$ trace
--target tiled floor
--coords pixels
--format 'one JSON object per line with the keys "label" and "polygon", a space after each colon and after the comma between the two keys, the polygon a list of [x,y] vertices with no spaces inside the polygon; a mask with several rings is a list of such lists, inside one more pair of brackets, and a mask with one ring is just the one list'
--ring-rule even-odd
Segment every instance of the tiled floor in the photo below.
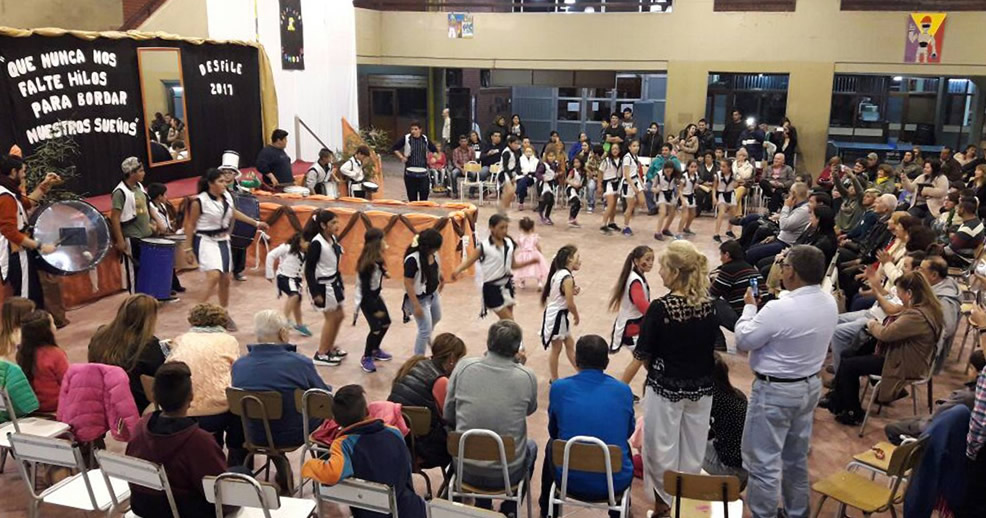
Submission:
{"label": "tiled floor", "polygon": [[[548,259],[562,245],[572,243],[579,246],[582,256],[582,269],[575,274],[582,293],[577,298],[583,323],[575,329],[577,334],[594,333],[607,336],[615,316],[606,310],[606,300],[625,256],[635,245],[648,244],[659,254],[668,242],[657,242],[651,237],[656,219],[642,216],[635,221],[636,236],[629,238],[617,235],[605,236],[598,231],[599,215],[581,214],[583,229],[572,229],[561,223],[552,227],[538,227]],[[358,359],[367,331],[365,320],[361,319],[355,327],[345,323],[337,343],[352,354],[340,367],[320,367],[319,372],[328,383],[336,387],[352,383],[363,384],[371,399],[383,399],[388,395],[393,376],[403,361],[410,357],[415,329],[413,323],[401,325],[396,317],[402,289],[398,279],[385,282],[384,295],[395,321],[384,342],[384,348],[395,355],[394,361],[381,365],[375,374],[365,374],[359,369]],[[809,469],[814,480],[844,467],[852,454],[865,450],[883,438],[883,425],[890,420],[911,415],[910,402],[900,402],[873,419],[864,438],[857,437],[857,429],[840,426],[825,409],[817,411]],[[494,317],[479,320],[480,303],[477,286],[468,278],[447,286],[441,297],[444,314],[436,332],[455,332],[466,342],[470,356],[484,353],[486,330]],[[535,289],[529,287],[518,292],[517,320],[527,334],[528,364],[539,376],[539,410],[527,421],[531,436],[542,446],[547,438],[548,371],[546,354],[537,344],[536,338],[541,321],[541,309]],[[88,339],[96,328],[110,319],[123,299],[122,293],[69,312],[72,324],[58,332],[57,337],[72,362],[85,362]],[[251,341],[252,315],[261,309],[281,307],[273,287],[263,280],[262,271],[248,271],[248,282],[234,284],[231,310],[241,329],[236,335],[243,349]],[[187,272],[180,277],[188,290],[180,302],[164,306],[159,315],[157,336],[170,339],[187,328],[186,312],[201,295],[198,272]],[[0,516],[7,518],[26,516],[27,490],[9,461],[0,478]],[[961,363],[953,359],[935,384],[935,397],[942,397],[966,379]],[[717,265],[717,247],[711,238],[712,218],[702,217],[693,226],[698,235],[691,240]],[[744,356],[728,356],[734,384],[748,393],[752,376]],[[315,338],[296,337],[300,352],[310,355],[314,351],[320,326],[318,315],[305,303],[305,318],[317,333]],[[642,518],[647,507],[641,481],[636,480],[633,487],[634,515]],[[618,375],[629,361],[630,353],[622,352],[613,357],[608,373]],[[648,279],[654,296],[661,296],[665,291],[655,270]],[[42,516],[75,516],[58,508],[42,509]],[[480,229],[485,230],[484,222],[493,209],[487,205],[480,210]],[[396,197],[400,179],[389,181],[390,196]],[[562,376],[571,375],[575,370],[562,360]],[[535,471],[534,487],[539,488],[540,463]],[[640,374],[633,390],[640,391],[643,378]],[[559,210],[555,221],[565,222],[565,215]],[[603,516],[599,513],[583,511],[580,516]],[[514,213],[510,215],[516,220],[530,212]],[[110,449],[121,450],[122,444],[110,443]],[[346,279],[348,290],[352,291],[353,279]],[[835,505],[826,505],[828,512],[834,512]]]}

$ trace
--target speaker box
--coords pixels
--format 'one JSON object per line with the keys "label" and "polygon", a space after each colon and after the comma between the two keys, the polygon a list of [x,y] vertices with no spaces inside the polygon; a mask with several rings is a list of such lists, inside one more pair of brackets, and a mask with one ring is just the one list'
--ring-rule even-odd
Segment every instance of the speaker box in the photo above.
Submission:
{"label": "speaker box", "polygon": [[454,87],[448,89],[448,104],[451,120],[451,132],[452,146],[457,145],[457,135],[468,135],[471,130],[471,93],[469,88]]}

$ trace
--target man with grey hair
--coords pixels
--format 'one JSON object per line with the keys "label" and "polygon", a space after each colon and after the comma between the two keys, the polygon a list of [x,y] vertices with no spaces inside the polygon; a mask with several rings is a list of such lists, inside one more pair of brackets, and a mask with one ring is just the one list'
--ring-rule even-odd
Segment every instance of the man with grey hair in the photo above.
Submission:
{"label": "man with grey hair", "polygon": [[749,353],[750,366],[755,375],[746,418],[742,447],[743,465],[749,472],[747,500],[754,518],[774,518],[777,514],[778,493],[782,493],[786,515],[792,518],[808,518],[810,509],[810,489],[807,465],[807,456],[811,441],[814,410],[819,400],[822,383],[819,376],[837,320],[838,312],[834,298],[820,287],[826,268],[824,254],[811,245],[796,245],[787,252],[781,267],[782,282],[787,292],[759,309],[751,291],[747,291],[743,313],[735,327],[736,347]]}
{"label": "man with grey hair", "polygon": [[[254,319],[256,343],[247,345],[248,353],[235,361],[232,366],[232,387],[250,391],[276,391],[282,394],[282,418],[270,422],[274,445],[280,448],[303,445],[304,441],[302,416],[296,409],[294,391],[315,388],[331,391],[330,387],[320,378],[311,359],[296,352],[296,346],[288,343],[292,326],[279,310],[268,309],[258,312]],[[274,457],[273,461],[277,469],[277,481],[281,488],[290,492],[293,479],[290,463],[286,457]],[[265,445],[267,442],[262,424],[257,420],[250,424],[248,432],[254,443]],[[310,429],[315,429],[321,422],[317,419],[310,422]]]}
{"label": "man with grey hair", "polygon": [[[837,263],[841,269],[856,267],[860,264],[859,258],[865,258],[887,245],[893,236],[887,225],[897,205],[897,198],[891,194],[882,194],[874,202],[872,208],[865,213],[859,225],[850,231],[838,236],[839,246],[837,254],[838,258]],[[853,275],[858,272],[854,270]]]}
{"label": "man with grey hair", "polygon": [[760,186],[764,195],[769,200],[768,211],[772,213],[777,211],[783,202],[783,196],[795,182],[795,173],[791,166],[785,164],[785,156],[783,152],[774,153],[772,164],[765,168],[760,182]]}
{"label": "man with grey hair", "polygon": [[121,162],[122,179],[112,192],[111,199],[110,227],[115,247],[120,257],[122,280],[125,288],[132,294],[135,290],[137,274],[139,270],[140,240],[152,236],[153,230],[148,199],[142,183],[145,176],[144,167],[137,157],[130,156]]}
{"label": "man with grey hair", "polygon": [[[458,362],[449,380],[444,412],[445,419],[454,431],[463,432],[473,429],[491,430],[503,437],[512,437],[515,442],[515,459],[508,464],[510,482],[513,486],[533,473],[538,448],[534,441],[527,438],[526,417],[537,411],[537,380],[533,371],[522,365],[525,360],[522,351],[522,330],[513,320],[502,320],[491,325],[488,332],[486,356],[466,358]],[[464,482],[477,487],[495,490],[503,489],[502,467],[496,462],[465,462],[464,473],[457,474]],[[500,507],[500,513],[517,515],[515,502],[504,502]],[[490,500],[478,499],[475,505],[489,509],[492,505]],[[529,484],[525,484],[525,491],[529,490]]]}

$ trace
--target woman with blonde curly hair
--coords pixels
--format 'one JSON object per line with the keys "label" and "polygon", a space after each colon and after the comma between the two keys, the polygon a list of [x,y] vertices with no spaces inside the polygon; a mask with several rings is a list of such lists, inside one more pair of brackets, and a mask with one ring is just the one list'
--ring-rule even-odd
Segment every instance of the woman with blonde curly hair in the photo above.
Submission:
{"label": "woman with blonde curly hair", "polygon": [[642,323],[637,345],[634,351],[635,362],[628,367],[628,371],[641,362],[647,371],[644,394],[644,408],[645,414],[643,450],[644,479],[648,494],[656,494],[654,516],[668,516],[671,499],[664,487],[663,478],[666,469],[698,474],[702,467],[710,422],[715,365],[714,348],[718,323],[714,305],[708,294],[710,282],[708,260],[689,241],[677,240],[671,243],[659,260],[659,274],[670,293],[652,301]]}

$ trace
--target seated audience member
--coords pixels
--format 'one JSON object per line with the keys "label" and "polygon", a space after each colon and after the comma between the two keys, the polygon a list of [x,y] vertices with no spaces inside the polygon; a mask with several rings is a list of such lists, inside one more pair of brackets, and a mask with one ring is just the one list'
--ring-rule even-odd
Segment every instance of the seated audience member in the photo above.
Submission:
{"label": "seated audience member", "polygon": [[747,258],[751,264],[755,264],[762,259],[774,256],[782,250],[794,244],[807,227],[811,218],[808,202],[808,187],[803,183],[794,183],[781,211],[778,222],[779,232],[775,238],[769,238],[765,241],[752,246],[747,251]]}
{"label": "seated audience member", "polygon": [[946,340],[944,350],[947,355],[948,345],[957,328],[961,304],[960,289],[954,278],[948,276],[948,266],[944,259],[938,256],[928,256],[917,265],[915,265],[931,286],[932,290],[942,307],[943,315],[943,321],[941,337]]}
{"label": "seated audience member", "polygon": [[979,374],[976,382],[975,399],[969,421],[968,432],[966,438],[966,460],[965,465],[966,484],[965,489],[966,499],[954,515],[958,518],[972,518],[986,515],[986,494],[981,490],[986,484],[986,455],[983,451],[983,445],[986,441],[986,370]]}
{"label": "seated audience member", "polygon": [[431,347],[432,357],[414,356],[402,366],[395,377],[388,400],[406,406],[416,406],[428,408],[431,412],[431,429],[428,435],[416,438],[415,442],[416,450],[414,454],[418,455],[422,468],[445,467],[452,460],[447,451],[447,434],[443,412],[447,393],[448,379],[458,362],[467,352],[463,341],[452,333],[442,333],[434,338]]}
{"label": "seated audience member", "polygon": [[931,222],[930,226],[937,236],[937,241],[947,245],[951,234],[957,230],[961,220],[958,216],[958,204],[960,200],[960,196],[958,191],[952,191],[946,196],[944,204],[940,214]]}
{"label": "seated audience member", "polygon": [[502,141],[503,135],[500,131],[495,131],[488,136],[488,141],[484,141],[479,160],[482,167],[479,174],[479,180],[485,181],[489,178],[491,167],[495,164],[499,164],[506,144]]}
{"label": "seated audience member", "polygon": [[922,165],[915,160],[915,155],[913,151],[905,151],[901,161],[898,165],[894,172],[898,178],[907,177],[912,180],[916,178],[921,173]]}
{"label": "seated audience member", "polygon": [[[280,311],[271,309],[258,312],[254,319],[256,343],[247,346],[248,353],[235,361],[232,366],[232,387],[250,391],[276,391],[281,393],[283,401],[282,418],[270,422],[273,444],[279,448],[304,444],[302,416],[296,409],[294,391],[315,388],[331,390],[319,376],[311,359],[294,351],[296,347],[287,342],[293,327]],[[273,459],[277,468],[277,481],[282,489],[288,488],[291,481],[288,477],[291,471],[288,459],[281,457]],[[261,422],[251,422],[248,432],[254,443],[267,444]],[[316,429],[321,422],[314,418],[309,425],[311,430]]]}
{"label": "seated audience member", "polygon": [[882,194],[895,194],[897,191],[897,186],[895,180],[895,175],[893,169],[887,164],[882,164],[878,167],[876,179],[872,182],[871,186]]}
{"label": "seated audience member", "polygon": [[974,200],[967,199],[959,202],[957,216],[962,220],[957,230],[950,235],[949,243],[944,249],[944,255],[949,265],[964,268],[968,267],[975,259],[976,250],[983,243],[984,235],[984,225],[978,217],[976,204]]}
{"label": "seated audience member", "polygon": [[[537,443],[527,438],[526,418],[537,410],[537,380],[533,371],[522,364],[526,357],[518,355],[522,341],[521,327],[512,320],[502,320],[490,326],[487,339],[487,354],[482,357],[465,358],[458,362],[449,380],[448,393],[443,414],[451,429],[460,432],[476,428],[490,430],[504,437],[512,437],[515,442],[515,458],[507,467],[511,485],[515,485],[533,472],[537,453]],[[464,482],[479,488],[503,489],[503,474],[501,466],[483,462],[464,462],[464,473],[458,474]],[[502,502],[499,512],[506,514],[517,512],[515,502]],[[490,500],[478,499],[475,505],[489,509],[492,505]]]}
{"label": "seated audience member", "polygon": [[908,212],[923,221],[933,218],[939,214],[949,187],[949,180],[942,170],[940,163],[936,161],[930,160],[925,162],[922,174],[912,181],[905,176],[901,180],[903,187],[913,194]]}
{"label": "seated audience member", "polygon": [[[364,480],[384,484],[394,489],[398,516],[416,518],[428,517],[424,500],[415,493],[411,476],[411,459],[402,434],[399,430],[370,417],[364,390],[360,385],[349,385],[341,388],[334,394],[332,408],[334,419],[342,428],[332,443],[328,460],[312,459],[304,462],[301,475],[327,485],[334,485],[347,478],[353,477]],[[367,518],[381,516],[377,513],[351,508],[354,518]]]}
{"label": "seated audience member", "polygon": [[[22,369],[15,363],[0,359],[0,388],[6,390],[12,404],[15,416],[25,416],[39,409],[39,402],[31,386]],[[7,411],[0,411],[0,424],[7,422],[10,418]]]}
{"label": "seated audience member", "polygon": [[[561,490],[562,469],[554,467],[552,456],[552,441],[557,440],[568,440],[576,436],[591,436],[599,439],[608,445],[618,446],[622,453],[622,469],[613,473],[614,497],[618,499],[633,481],[633,464],[627,439],[633,434],[635,426],[632,391],[628,385],[604,373],[609,363],[608,343],[599,335],[585,335],[578,340],[575,351],[577,375],[554,381],[550,388],[548,419],[549,440],[546,446],[541,482],[540,505],[542,518],[548,514],[548,499],[552,482]],[[595,474],[569,470],[567,494],[580,500],[597,501],[608,499],[608,486],[605,474]],[[619,512],[609,511],[610,517],[619,517]]]}
{"label": "seated audience member", "polygon": [[795,175],[794,171],[790,166],[785,164],[785,154],[778,152],[773,157],[773,161],[771,165],[765,168],[760,184],[763,193],[768,199],[768,211],[773,212],[778,210],[782,204],[784,196],[795,182]]}
{"label": "seated audience member", "polygon": [[67,355],[58,345],[55,339],[55,328],[53,320],[49,313],[43,310],[35,310],[24,316],[21,322],[21,341],[17,356],[17,362],[31,386],[39,403],[38,411],[51,414],[57,410],[62,382],[64,376],[69,367]]}
{"label": "seated audience member", "polygon": [[6,297],[3,302],[2,309],[0,309],[0,359],[15,362],[18,344],[20,343],[20,329],[22,317],[35,310],[35,303],[29,299],[18,297]]}
{"label": "seated audience member", "polygon": [[886,319],[884,324],[874,319],[867,322],[867,328],[877,341],[874,353],[843,359],[835,377],[834,389],[818,404],[834,413],[839,423],[852,426],[860,424],[864,413],[859,400],[860,377],[871,374],[880,374],[882,378],[876,398],[881,403],[886,404],[899,398],[908,380],[919,379],[928,374],[943,325],[942,308],[926,279],[918,272],[910,272],[901,276],[895,283],[902,310],[895,318]]}
{"label": "seated audience member", "polygon": [[[759,285],[764,285],[764,280],[759,271],[746,261],[745,253],[739,243],[733,239],[722,243],[719,248],[721,265],[713,271],[714,279],[710,286],[710,294],[715,300],[716,309],[720,325],[733,332],[735,324],[745,305],[744,298],[746,291],[751,285],[751,280],[756,279]],[[725,346],[724,340],[721,346]]]}
{"label": "seated audience member", "polygon": [[195,305],[189,313],[188,319],[191,329],[175,338],[167,362],[184,362],[191,371],[194,398],[186,415],[196,420],[201,428],[213,434],[221,448],[225,444],[229,451],[229,461],[231,465],[241,464],[246,456],[243,447],[243,432],[240,418],[230,412],[225,391],[231,384],[232,365],[241,354],[237,339],[226,332],[225,326],[228,322],[226,310],[220,306],[204,303]]}
{"label": "seated audience member", "polygon": [[447,157],[440,144],[434,152],[429,151],[427,154],[427,159],[429,175],[436,190],[444,190],[445,174],[447,163]]}
{"label": "seated audience member", "polygon": [[[827,265],[830,263],[836,252],[837,240],[835,233],[835,219],[833,210],[829,207],[824,205],[818,205],[813,209],[809,226],[796,242],[796,244],[810,245],[822,251]],[[781,264],[787,250],[784,250],[772,258],[765,258],[756,266],[760,272],[767,280],[767,289],[776,296],[781,290]]]}
{"label": "seated audience member", "polygon": [[459,194],[458,180],[465,175],[465,165],[469,162],[475,160],[475,153],[469,143],[469,139],[464,135],[460,135],[457,140],[458,146],[452,150],[452,162],[451,181],[453,192],[453,196],[457,197]]}
{"label": "seated audience member", "polygon": [[[205,476],[216,476],[227,471],[227,464],[221,448],[209,433],[201,429],[194,419],[187,415],[193,400],[193,384],[189,368],[184,362],[170,362],[160,367],[154,378],[153,397],[160,409],[141,418],[126,448],[127,455],[155,463],[164,467],[180,516],[215,516],[215,505],[206,501],[202,481]],[[172,514],[165,494],[132,484],[130,502],[133,512],[143,518],[171,518]]]}
{"label": "seated audience member", "polygon": [[135,294],[127,297],[111,322],[98,328],[90,341],[88,348],[88,362],[120,366],[129,374],[131,391],[140,414],[149,404],[140,380],[141,375],[153,376],[157,370],[165,361],[165,355],[162,346],[155,334],[158,304],[157,300],[147,294]]}
{"label": "seated audience member", "polygon": [[[855,228],[859,223],[865,210],[872,204],[875,197],[879,192],[875,190],[865,190],[857,175],[852,172],[848,172],[844,176],[840,174],[836,176],[834,185],[842,200],[836,218],[836,226],[842,234]],[[847,181],[851,184],[846,186]]]}
{"label": "seated audience member", "polygon": [[748,403],[747,398],[743,392],[737,389],[730,382],[728,365],[720,354],[716,352],[715,359],[714,382],[710,432],[703,464],[703,470],[712,475],[732,475],[740,479],[741,491],[746,485],[749,473],[743,468],[741,447]]}
{"label": "seated audience member", "polygon": [[815,180],[819,188],[831,192],[834,186],[835,178],[839,177],[846,169],[841,160],[838,156],[831,157],[826,165]]}
{"label": "seated audience member", "polygon": [[859,225],[848,232],[838,236],[838,264],[840,269],[849,267],[849,262],[870,254],[875,250],[886,246],[893,236],[886,226],[896,206],[896,198],[892,195],[885,194],[879,196],[870,208],[864,212]]}

